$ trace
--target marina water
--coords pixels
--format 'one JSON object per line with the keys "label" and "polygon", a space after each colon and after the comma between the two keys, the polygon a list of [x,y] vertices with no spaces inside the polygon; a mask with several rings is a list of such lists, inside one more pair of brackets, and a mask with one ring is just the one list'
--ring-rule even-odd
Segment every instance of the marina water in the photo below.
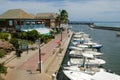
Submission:
{"label": "marina water", "polygon": [[[120,37],[117,37],[116,35],[116,31],[107,30],[95,29],[90,29],[89,26],[85,25],[72,25],[72,29],[71,30],[75,32],[80,31],[82,31],[86,33],[90,34],[91,38],[93,39],[93,41],[103,44],[103,48],[102,46],[101,51],[102,52],[104,53],[102,57],[106,62],[106,64],[104,66],[106,69],[111,70],[111,71],[120,75]],[[59,79],[57,80],[70,80],[66,78],[62,71],[63,67],[64,66],[66,65],[68,60],[69,60],[69,54],[68,56],[69,50],[67,50],[67,51],[60,69],[58,75],[60,76],[56,77]],[[70,43],[69,45],[71,45]]]}
{"label": "marina water", "polygon": [[98,26],[102,26],[111,27],[115,27],[120,28],[120,22],[95,22],[94,24]]}

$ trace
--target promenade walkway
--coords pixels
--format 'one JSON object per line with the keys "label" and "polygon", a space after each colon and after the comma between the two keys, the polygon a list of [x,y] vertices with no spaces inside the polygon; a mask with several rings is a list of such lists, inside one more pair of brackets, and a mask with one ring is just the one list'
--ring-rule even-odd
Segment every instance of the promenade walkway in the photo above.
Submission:
{"label": "promenade walkway", "polygon": [[[59,46],[55,43],[58,41],[60,41],[61,37],[61,35],[59,34],[54,37],[56,38],[50,41],[50,42],[46,44],[41,47],[41,55],[42,65],[42,69],[41,74],[39,71],[35,71],[38,69],[38,61],[39,51],[38,49],[34,50],[29,50],[28,55],[27,52],[22,53],[22,56],[20,58],[16,58],[11,61],[5,65],[8,67],[8,72],[5,77],[5,80],[52,80],[52,79],[51,75],[59,70],[60,65],[63,59],[64,55],[66,51],[67,46],[69,43],[71,37],[68,37],[68,35],[66,31],[65,30],[62,34],[62,39],[63,39],[61,44],[62,52],[63,53],[59,53],[59,47],[56,46]],[[69,32],[70,36],[72,35],[72,32]]]}

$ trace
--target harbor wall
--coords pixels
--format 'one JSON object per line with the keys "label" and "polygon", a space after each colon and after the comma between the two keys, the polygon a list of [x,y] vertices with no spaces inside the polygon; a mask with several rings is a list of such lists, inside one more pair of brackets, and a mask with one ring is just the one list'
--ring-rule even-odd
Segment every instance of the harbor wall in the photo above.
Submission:
{"label": "harbor wall", "polygon": [[92,28],[98,29],[111,30],[116,31],[120,31],[120,28],[116,27],[113,27],[101,26],[92,25],[92,27],[90,26]]}

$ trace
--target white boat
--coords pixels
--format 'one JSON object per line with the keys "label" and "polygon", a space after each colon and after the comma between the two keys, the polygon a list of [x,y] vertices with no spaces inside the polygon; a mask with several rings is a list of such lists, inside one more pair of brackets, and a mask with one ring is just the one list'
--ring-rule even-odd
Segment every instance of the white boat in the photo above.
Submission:
{"label": "white boat", "polygon": [[[85,64],[89,65],[93,65],[98,64],[98,65],[105,64],[107,62],[102,59],[99,59],[95,58],[93,59],[86,59],[85,63],[86,62]],[[83,65],[83,59],[71,58],[70,59],[70,64],[73,65]]]}
{"label": "white boat", "polygon": [[78,32],[74,34],[74,38],[89,38],[90,36],[90,35],[83,32]]}
{"label": "white boat", "polygon": [[83,48],[72,46],[70,46],[69,49],[73,50],[77,50],[81,51],[85,49]]}
{"label": "white boat", "polygon": [[71,50],[69,53],[70,56],[73,57],[82,57],[82,52],[84,51],[80,50],[82,51],[78,50]]}
{"label": "white boat", "polygon": [[82,38],[82,35],[74,35],[74,38]]}
{"label": "white boat", "polygon": [[88,34],[82,34],[82,37],[85,38],[90,38],[90,35]]}
{"label": "white boat", "polygon": [[90,41],[83,43],[91,48],[100,49],[102,46],[103,48],[103,45],[95,42]]}
{"label": "white boat", "polygon": [[74,32],[75,35],[78,35],[85,34],[85,32],[79,32],[81,31],[77,32]]}
{"label": "white boat", "polygon": [[82,72],[76,71],[64,70],[63,69],[64,74],[71,80],[91,80],[92,78],[92,76],[88,74]]}
{"label": "white boat", "polygon": [[97,65],[105,64],[107,62],[102,59],[95,58],[93,54],[88,54],[90,53],[86,54],[88,53],[84,54],[82,54],[83,56],[83,58],[70,58],[70,61],[67,61],[72,65],[87,65],[85,64],[90,65],[99,64]]}
{"label": "white boat", "polygon": [[69,53],[70,56],[73,57],[83,57],[83,54],[91,54],[95,56],[96,57],[102,57],[100,56],[104,54],[103,53],[95,51],[89,50],[90,49],[85,49],[81,51],[79,50],[71,50]]}
{"label": "white boat", "polygon": [[84,38],[74,38],[72,42],[74,46],[75,45],[80,44],[84,42]]}
{"label": "white boat", "polygon": [[86,50],[81,54],[91,54],[95,56],[99,56],[103,55],[103,53],[95,51],[90,50],[92,51],[88,50],[90,51]]}
{"label": "white boat", "polygon": [[93,75],[92,79],[95,80],[120,80],[120,76],[114,73],[112,73],[101,71],[102,72],[98,72],[94,75]]}
{"label": "white boat", "polygon": [[79,66],[70,66],[64,67],[64,70],[75,71],[81,72],[89,74],[92,74],[90,75],[97,73],[95,72],[106,71],[104,68],[100,68],[100,67],[95,65],[91,65],[87,67],[83,67],[78,65]]}
{"label": "white boat", "polygon": [[78,44],[75,46],[82,48],[88,48],[88,46],[84,44]]}
{"label": "white boat", "polygon": [[102,70],[98,72],[97,72],[94,74],[88,74],[83,72],[77,71],[67,70],[63,70],[64,74],[71,80],[120,80],[120,76],[116,74],[107,72]]}

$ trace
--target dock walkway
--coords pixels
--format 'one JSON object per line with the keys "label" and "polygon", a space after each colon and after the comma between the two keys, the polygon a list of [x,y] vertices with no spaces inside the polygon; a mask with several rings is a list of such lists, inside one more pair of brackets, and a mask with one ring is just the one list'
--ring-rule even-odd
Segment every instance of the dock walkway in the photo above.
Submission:
{"label": "dock walkway", "polygon": [[65,30],[62,34],[62,39],[63,39],[61,43],[61,48],[62,52],[60,54],[59,49],[59,48],[57,44],[55,43],[61,39],[61,35],[59,34],[54,37],[56,38],[52,40],[48,43],[41,47],[41,53],[42,65],[42,69],[41,74],[38,70],[37,72],[38,66],[38,61],[39,51],[38,49],[34,50],[30,50],[27,55],[27,52],[22,53],[22,56],[20,58],[16,58],[11,61],[5,65],[8,67],[8,72],[5,77],[5,80],[52,80],[52,74],[53,74],[59,70],[60,66],[66,52],[66,50],[72,35],[72,33],[70,30],[69,35],[70,35],[68,38],[68,34]]}

